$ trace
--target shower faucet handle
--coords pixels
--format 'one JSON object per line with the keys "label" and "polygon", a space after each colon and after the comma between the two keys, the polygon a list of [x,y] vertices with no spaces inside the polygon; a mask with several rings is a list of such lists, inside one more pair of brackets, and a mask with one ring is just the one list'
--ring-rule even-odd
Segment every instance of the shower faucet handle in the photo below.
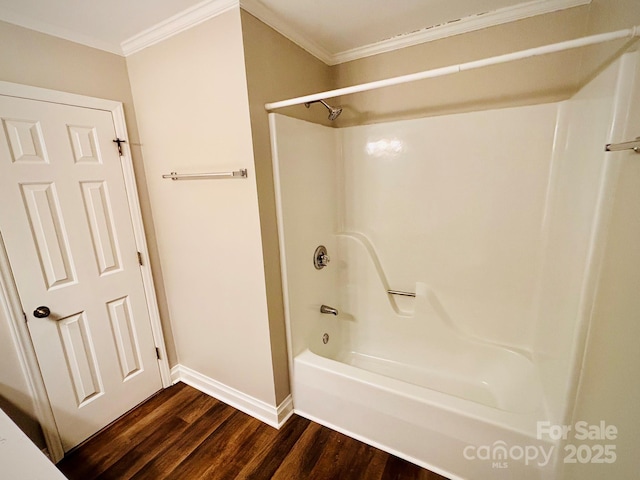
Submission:
{"label": "shower faucet handle", "polygon": [[316,269],[321,269],[327,266],[330,261],[330,258],[327,253],[326,246],[321,245],[317,247],[314,253],[314,265]]}
{"label": "shower faucet handle", "polygon": [[323,266],[328,266],[328,264],[330,261],[330,257],[326,254],[321,254],[318,258],[319,264]]}

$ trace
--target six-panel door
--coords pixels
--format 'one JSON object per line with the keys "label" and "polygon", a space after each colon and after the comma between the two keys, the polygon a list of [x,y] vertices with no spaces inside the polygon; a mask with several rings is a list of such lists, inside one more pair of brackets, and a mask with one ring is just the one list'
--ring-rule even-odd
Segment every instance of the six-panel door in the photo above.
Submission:
{"label": "six-panel door", "polygon": [[[113,140],[116,136],[111,112],[32,100],[0,96],[0,230],[10,262],[42,374],[65,451],[73,447],[157,391],[162,387],[143,286],[118,149]],[[33,312],[42,305],[52,311],[48,317],[38,318]]]}

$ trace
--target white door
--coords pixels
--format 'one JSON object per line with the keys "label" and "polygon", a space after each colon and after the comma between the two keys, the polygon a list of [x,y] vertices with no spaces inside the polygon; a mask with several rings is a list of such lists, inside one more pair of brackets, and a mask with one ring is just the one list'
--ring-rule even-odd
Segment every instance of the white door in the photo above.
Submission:
{"label": "white door", "polygon": [[111,112],[0,95],[0,228],[64,450],[67,451],[160,389],[162,384],[145,296],[118,148],[113,141],[116,136]]}

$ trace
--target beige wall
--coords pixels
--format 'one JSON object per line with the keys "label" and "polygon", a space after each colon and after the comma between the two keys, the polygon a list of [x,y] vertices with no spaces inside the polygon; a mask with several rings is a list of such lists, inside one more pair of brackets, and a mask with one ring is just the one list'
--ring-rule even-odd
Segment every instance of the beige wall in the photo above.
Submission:
{"label": "beige wall", "polygon": [[[271,101],[294,97],[319,91],[331,89],[333,85],[330,68],[320,61],[242,9],[241,17],[252,134],[259,202],[263,252],[269,312],[271,343],[276,384],[276,397],[280,403],[289,392],[285,329],[280,268],[280,256],[277,230],[268,119],[264,104]],[[328,122],[325,108],[315,104],[311,109],[299,106],[284,110],[287,115],[319,122]]]}
{"label": "beige wall", "polygon": [[[640,24],[640,0],[592,0],[589,9],[589,15],[585,35],[589,35],[609,32],[627,28]],[[638,41],[637,37],[632,40],[627,39],[613,42],[609,42],[592,47],[587,50],[582,61],[581,72],[585,82],[594,76],[622,51],[627,49],[632,42],[637,49]]]}
{"label": "beige wall", "polygon": [[[126,64],[123,57],[88,47],[0,21],[0,80],[118,101],[124,104],[130,143],[139,144],[137,128]],[[32,408],[27,400],[29,393],[25,390],[26,380],[14,361],[18,357],[9,335],[1,334],[0,339],[0,349],[4,353],[0,378],[0,396],[6,400],[0,407],[6,410],[31,437],[43,446],[39,434],[34,438],[33,433],[39,429]],[[154,277],[170,360],[174,359],[173,346],[156,246],[153,223],[150,211],[143,164],[139,146],[132,145],[133,159],[145,227],[152,263]],[[0,322],[4,329],[9,319],[2,317]],[[28,418],[14,418],[24,412]]]}
{"label": "beige wall", "polygon": [[[148,182],[179,364],[271,405],[276,405],[256,182],[239,9],[233,9],[131,56],[127,60],[139,124]],[[161,179],[161,175],[173,171],[184,173],[227,171],[248,168],[249,179],[202,180],[177,182]]]}
{"label": "beige wall", "polygon": [[[579,57],[574,54],[561,53],[550,56],[534,58],[515,62],[348,96],[340,100],[345,109],[337,124],[342,126],[477,110],[482,109],[550,102],[568,98],[575,90],[578,83]],[[338,87],[352,85],[470,61],[579,37],[585,30],[589,7],[577,7],[459,35],[337,65],[333,67]]]}
{"label": "beige wall", "polygon": [[[591,79],[621,52],[629,46],[630,40],[620,40],[613,42],[462,73],[348,96],[333,102],[343,104],[344,110],[336,126],[345,126],[492,108],[551,102],[568,98]],[[594,34],[630,27],[640,23],[640,3],[636,0],[592,0],[592,4],[555,12],[418,45],[333,66],[337,88],[465,62]]]}
{"label": "beige wall", "polygon": [[640,22],[640,3],[636,0],[591,0],[587,34],[597,34],[630,27],[636,25]]}
{"label": "beige wall", "polygon": [[137,127],[134,121],[131,94],[125,61],[123,57],[0,21],[0,43],[3,47],[0,51],[0,76],[2,80],[101,98],[117,100],[124,103],[128,112],[129,132],[137,142]]}

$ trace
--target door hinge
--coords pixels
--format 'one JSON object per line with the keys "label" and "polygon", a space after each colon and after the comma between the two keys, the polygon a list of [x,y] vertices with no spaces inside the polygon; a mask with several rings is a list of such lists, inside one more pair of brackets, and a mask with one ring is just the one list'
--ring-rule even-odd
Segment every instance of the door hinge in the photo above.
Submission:
{"label": "door hinge", "polygon": [[26,313],[23,311],[23,316],[26,323],[28,323],[28,321]]}
{"label": "door hinge", "polygon": [[141,252],[137,252],[138,261],[140,266],[144,265],[143,264],[142,254]]}
{"label": "door hinge", "polygon": [[155,348],[157,359],[159,360],[161,359],[160,352],[159,348],[157,347]]}
{"label": "door hinge", "polygon": [[118,152],[120,157],[124,156],[123,155],[122,144],[127,142],[125,140],[117,138],[112,141],[117,144]]}

